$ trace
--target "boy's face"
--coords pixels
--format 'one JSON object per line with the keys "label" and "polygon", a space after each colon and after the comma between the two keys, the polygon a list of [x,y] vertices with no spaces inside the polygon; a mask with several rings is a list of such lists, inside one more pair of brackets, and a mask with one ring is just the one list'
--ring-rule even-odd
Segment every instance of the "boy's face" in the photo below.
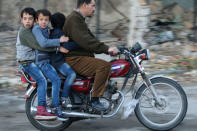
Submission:
{"label": "boy's face", "polygon": [[21,22],[24,26],[24,27],[28,29],[32,28],[32,27],[34,23],[34,17],[31,15],[27,13],[23,13],[23,17],[21,18]]}
{"label": "boy's face", "polygon": [[48,26],[49,22],[49,16],[44,16],[43,14],[39,14],[38,19],[36,21],[40,27],[44,29],[45,28]]}

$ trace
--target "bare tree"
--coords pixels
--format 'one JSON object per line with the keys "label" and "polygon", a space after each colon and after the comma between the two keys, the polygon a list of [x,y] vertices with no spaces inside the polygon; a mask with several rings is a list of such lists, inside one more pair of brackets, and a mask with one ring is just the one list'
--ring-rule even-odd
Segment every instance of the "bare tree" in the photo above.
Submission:
{"label": "bare tree", "polygon": [[0,20],[1,18],[2,10],[1,12],[2,6],[2,0],[0,0]]}

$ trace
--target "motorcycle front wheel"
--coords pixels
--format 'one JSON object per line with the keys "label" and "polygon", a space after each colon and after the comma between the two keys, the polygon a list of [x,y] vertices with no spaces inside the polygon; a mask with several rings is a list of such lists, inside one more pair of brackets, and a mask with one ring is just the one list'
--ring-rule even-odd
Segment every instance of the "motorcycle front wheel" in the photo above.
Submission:
{"label": "motorcycle front wheel", "polygon": [[148,89],[144,83],[139,89],[136,94],[136,99],[139,99],[139,103],[137,105],[135,109],[135,113],[138,119],[143,125],[152,130],[156,130],[161,131],[169,130],[174,128],[181,123],[185,116],[187,111],[188,104],[186,95],[182,87],[175,81],[171,79],[163,77],[158,77],[151,79],[151,82],[156,91],[157,94],[160,101],[160,103],[157,102],[153,96],[152,93],[149,88]]}
{"label": "motorcycle front wheel", "polygon": [[[36,114],[37,104],[37,92],[35,89],[34,91],[26,101],[25,106],[26,114],[29,120],[33,126],[40,130],[45,131],[56,131],[63,130],[70,126],[72,122],[73,121],[69,119],[69,120],[63,122],[58,120],[52,121],[38,121],[35,119],[34,118]],[[49,102],[50,98],[47,98],[47,103]]]}

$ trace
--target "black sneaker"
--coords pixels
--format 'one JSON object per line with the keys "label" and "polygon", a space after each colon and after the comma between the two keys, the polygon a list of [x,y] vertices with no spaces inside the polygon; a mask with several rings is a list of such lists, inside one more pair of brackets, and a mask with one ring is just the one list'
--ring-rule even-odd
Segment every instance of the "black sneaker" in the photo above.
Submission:
{"label": "black sneaker", "polygon": [[91,104],[92,108],[98,111],[103,111],[107,110],[104,105],[100,103],[99,98],[93,98],[91,102]]}
{"label": "black sneaker", "polygon": [[56,108],[52,108],[52,113],[56,115],[58,120],[63,121],[69,120],[67,119],[69,118],[65,116],[62,112],[61,107],[54,107]]}

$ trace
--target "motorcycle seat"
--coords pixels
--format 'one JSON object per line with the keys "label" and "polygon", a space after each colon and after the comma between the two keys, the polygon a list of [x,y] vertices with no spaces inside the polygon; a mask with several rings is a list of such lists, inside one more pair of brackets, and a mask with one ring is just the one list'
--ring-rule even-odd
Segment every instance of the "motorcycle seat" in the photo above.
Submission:
{"label": "motorcycle seat", "polygon": [[[82,75],[78,74],[76,74],[76,79],[85,79],[86,77]],[[66,76],[62,75],[59,71],[58,74],[61,80],[66,79]]]}

